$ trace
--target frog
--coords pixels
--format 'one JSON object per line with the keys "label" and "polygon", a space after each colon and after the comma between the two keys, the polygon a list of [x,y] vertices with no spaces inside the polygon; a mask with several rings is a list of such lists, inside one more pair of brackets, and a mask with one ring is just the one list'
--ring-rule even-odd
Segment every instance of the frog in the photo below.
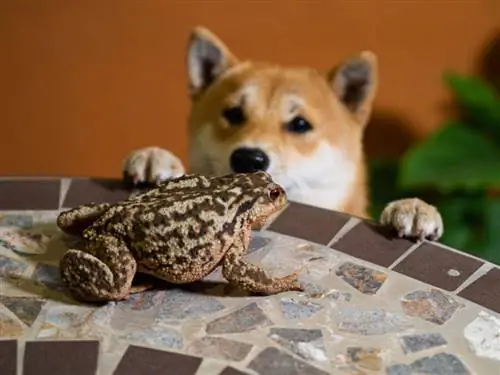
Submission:
{"label": "frog", "polygon": [[272,277],[262,268],[243,259],[249,247],[252,229],[263,227],[270,217],[284,208],[289,203],[285,191],[266,171],[210,177],[194,174],[188,174],[168,180],[156,187],[133,195],[117,203],[88,203],[61,212],[57,218],[57,225],[66,234],[80,236],[83,240],[82,249],[68,249],[60,261],[60,272],[62,281],[76,299],[90,302],[125,301],[133,294],[148,290],[152,284],[132,285],[136,274],[142,274],[173,284],[184,284],[200,281],[220,266],[224,277],[227,282],[248,292],[268,295],[291,291],[302,291],[297,272],[281,277]]}

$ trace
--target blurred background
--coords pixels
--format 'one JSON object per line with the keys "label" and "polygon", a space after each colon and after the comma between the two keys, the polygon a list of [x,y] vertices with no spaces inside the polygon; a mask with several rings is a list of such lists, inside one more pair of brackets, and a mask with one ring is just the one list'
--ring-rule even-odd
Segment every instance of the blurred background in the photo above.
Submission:
{"label": "blurred background", "polygon": [[[177,1],[173,0],[5,0],[0,2],[0,117],[2,129],[0,140],[0,170],[2,175],[55,175],[119,177],[122,160],[134,148],[155,145],[169,149],[186,161],[186,118],[188,110],[186,75],[184,60],[187,37],[195,24],[209,27],[240,57],[298,65],[307,65],[326,70],[363,49],[372,49],[380,58],[380,88],[372,120],[367,129],[366,150],[372,162],[374,215],[388,199],[414,193],[427,198],[444,211],[447,233],[444,242],[495,261],[500,261],[500,204],[496,204],[500,179],[500,131],[495,134],[495,120],[500,130],[500,103],[496,89],[500,83],[500,0],[365,0],[238,0]],[[429,170],[429,165],[440,167]]]}

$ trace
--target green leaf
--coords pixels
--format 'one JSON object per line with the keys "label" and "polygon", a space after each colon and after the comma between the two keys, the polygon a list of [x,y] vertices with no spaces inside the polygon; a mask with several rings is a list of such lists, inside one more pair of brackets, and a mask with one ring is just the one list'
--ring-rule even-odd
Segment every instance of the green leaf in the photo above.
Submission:
{"label": "green leaf", "polygon": [[467,124],[475,127],[494,135],[500,140],[500,98],[494,87],[488,83],[478,78],[459,75],[452,73],[445,73],[444,80],[452,91],[457,101],[467,118]]}
{"label": "green leaf", "polygon": [[455,198],[451,197],[451,199],[446,200],[438,205],[439,211],[443,219],[444,229],[443,237],[441,238],[441,242],[454,248],[468,252],[468,246],[473,236],[472,228],[466,222],[467,205],[468,201],[465,199]]}
{"label": "green leaf", "polygon": [[486,205],[486,201],[485,192],[466,193],[460,192],[456,192],[452,195],[445,195],[437,205],[442,216],[445,230],[441,242],[462,251],[484,258],[487,249],[488,243],[484,235],[484,224],[485,218],[484,214]]}
{"label": "green leaf", "polygon": [[500,198],[488,198],[485,191],[473,193],[454,192],[453,195],[446,195],[441,197],[441,201],[436,204],[443,218],[445,230],[441,242],[462,251],[476,256],[480,258],[500,265]]}
{"label": "green leaf", "polygon": [[487,206],[486,204],[484,208],[484,229],[485,243],[486,245],[484,251],[481,255],[481,258],[500,265],[500,198],[489,199]]}
{"label": "green leaf", "polygon": [[493,142],[475,131],[458,122],[450,122],[449,124],[441,128],[419,144],[410,149],[404,156],[400,165],[399,185],[402,189],[429,187],[445,190],[460,189],[474,189],[500,185],[500,151]]}

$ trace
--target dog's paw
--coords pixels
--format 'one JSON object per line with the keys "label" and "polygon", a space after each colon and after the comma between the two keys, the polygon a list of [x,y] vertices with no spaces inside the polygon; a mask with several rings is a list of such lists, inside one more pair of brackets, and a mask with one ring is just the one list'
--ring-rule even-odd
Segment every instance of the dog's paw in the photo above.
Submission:
{"label": "dog's paw", "polygon": [[394,201],[388,204],[383,211],[380,218],[381,224],[391,227],[397,232],[399,237],[414,239],[421,241],[425,239],[434,241],[439,239],[442,235],[444,230],[442,218],[436,207],[432,206],[421,200],[416,198],[411,198]]}
{"label": "dog's paw", "polygon": [[156,147],[147,147],[132,152],[125,160],[123,170],[124,179],[134,185],[145,184],[152,184],[157,185],[169,179],[179,177],[185,174],[185,170],[181,161],[169,151]]}

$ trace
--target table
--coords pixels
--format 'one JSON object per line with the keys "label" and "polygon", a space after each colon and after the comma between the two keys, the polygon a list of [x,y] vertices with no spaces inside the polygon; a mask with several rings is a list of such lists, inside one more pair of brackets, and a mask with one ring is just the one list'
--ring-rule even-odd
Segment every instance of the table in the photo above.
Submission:
{"label": "table", "polygon": [[229,375],[244,374],[380,374],[400,375],[417,373],[440,374],[496,374],[500,365],[500,269],[494,265],[437,243],[417,243],[395,238],[372,222],[292,202],[264,228],[253,233],[248,259],[264,267],[272,275],[283,275],[305,266],[300,276],[307,290],[265,297],[249,295],[228,285],[217,269],[201,283],[150,291],[135,295],[128,301],[98,305],[79,304],[69,297],[59,279],[58,260],[73,239],[63,236],[53,223],[60,210],[89,202],[117,202],[130,194],[118,180],[81,178],[2,178],[0,182],[0,372],[4,375],[14,375],[22,367],[25,375],[213,374]]}

